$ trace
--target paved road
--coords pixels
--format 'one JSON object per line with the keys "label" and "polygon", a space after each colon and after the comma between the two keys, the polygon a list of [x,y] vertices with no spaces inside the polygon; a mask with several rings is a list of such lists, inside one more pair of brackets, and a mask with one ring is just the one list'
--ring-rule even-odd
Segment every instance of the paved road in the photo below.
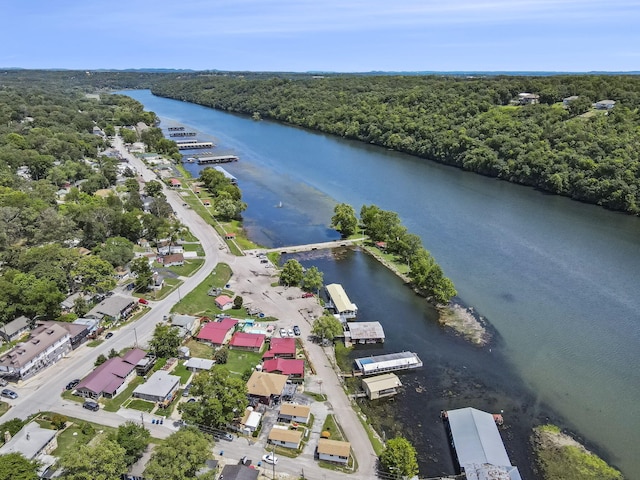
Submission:
{"label": "paved road", "polygon": [[[315,298],[301,298],[301,291],[296,288],[272,287],[274,270],[270,264],[262,264],[254,251],[243,257],[231,256],[224,242],[209,225],[194,211],[184,207],[178,192],[170,189],[164,189],[168,201],[180,219],[200,241],[205,253],[205,265],[192,276],[187,278],[180,288],[161,300],[150,302],[151,311],[137,321],[117,330],[112,338],[93,348],[84,345],[40,375],[21,383],[17,389],[21,398],[9,401],[13,407],[2,418],[3,422],[13,418],[25,418],[36,411],[54,411],[115,427],[127,420],[140,420],[139,413],[122,409],[117,413],[91,412],[74,403],[64,400],[59,394],[71,379],[85,377],[92,369],[96,358],[101,354],[107,355],[112,348],[118,350],[133,345],[135,341],[144,346],[152,336],[154,328],[180,299],[204,280],[219,262],[228,263],[232,269],[231,289],[269,316],[280,318],[279,327],[289,328],[296,324],[301,328],[303,340],[310,336],[312,320],[322,314],[322,308]],[[353,409],[336,373],[322,347],[306,340],[305,346],[319,382],[310,381],[317,391],[327,394],[330,408],[337,418],[351,444],[359,465],[358,472],[349,478],[373,478],[377,458],[364,429]],[[334,478],[345,475],[320,468],[306,450],[297,460],[281,457],[276,471],[299,475],[304,469],[305,477],[313,479]],[[261,444],[249,444],[246,439],[239,439],[224,446],[217,445],[216,449],[224,450],[223,460],[238,460],[246,455],[256,463],[265,451]],[[142,161],[127,153],[119,137],[113,143],[145,181],[157,179],[156,174],[147,168]],[[147,423],[154,437],[164,438],[177,428],[167,421],[163,426]]]}

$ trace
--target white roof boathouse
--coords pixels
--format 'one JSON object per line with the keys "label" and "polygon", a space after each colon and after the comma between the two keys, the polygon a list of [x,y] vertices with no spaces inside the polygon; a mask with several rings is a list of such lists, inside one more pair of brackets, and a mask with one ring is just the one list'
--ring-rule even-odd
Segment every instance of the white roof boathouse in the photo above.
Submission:
{"label": "white roof boathouse", "polygon": [[328,298],[328,303],[327,307],[334,310],[339,315],[340,319],[343,323],[349,319],[356,318],[358,309],[356,304],[352,303],[343,288],[340,284],[330,284],[326,286],[326,290]]}

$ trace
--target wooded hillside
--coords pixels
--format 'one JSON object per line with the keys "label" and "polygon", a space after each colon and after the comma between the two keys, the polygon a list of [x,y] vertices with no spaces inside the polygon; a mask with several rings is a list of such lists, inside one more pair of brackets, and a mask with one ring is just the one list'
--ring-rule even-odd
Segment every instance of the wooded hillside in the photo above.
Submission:
{"label": "wooded hillside", "polygon": [[[188,78],[166,77],[151,88],[155,94],[188,101],[224,110],[250,114],[257,118],[269,118],[375,144],[472,171],[633,214],[640,214],[640,121],[638,110],[640,103],[640,78],[633,76],[604,76],[498,77],[476,78],[430,76],[341,76],[323,78],[299,77],[257,77],[202,75]],[[539,104],[517,105],[519,94],[526,92],[539,96]],[[596,110],[591,104],[606,99],[615,100],[615,107],[609,110]],[[564,107],[563,98],[579,96]]]}

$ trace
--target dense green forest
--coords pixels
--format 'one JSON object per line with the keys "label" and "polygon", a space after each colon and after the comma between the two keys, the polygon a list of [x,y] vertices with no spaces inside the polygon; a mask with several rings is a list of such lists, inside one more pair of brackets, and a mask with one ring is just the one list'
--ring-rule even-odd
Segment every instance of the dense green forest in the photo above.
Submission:
{"label": "dense green forest", "polygon": [[[151,198],[148,213],[143,212],[142,193],[134,172],[106,151],[109,143],[105,132],[115,133],[115,125],[133,125],[139,122],[156,123],[155,114],[144,111],[142,105],[128,97],[116,95],[89,95],[68,89],[62,90],[49,85],[45,90],[36,83],[16,86],[0,85],[0,324],[22,315],[52,319],[59,318],[61,301],[71,293],[81,291],[89,298],[114,288],[114,267],[126,265],[133,256],[133,244],[142,236],[152,239],[171,235],[179,226],[169,221],[171,209],[161,193],[153,195],[151,182],[147,183],[144,193]],[[110,189],[109,195],[94,195],[100,189]],[[82,255],[81,247],[90,250],[94,255]],[[79,305],[76,311],[86,311],[88,305]]]}
{"label": "dense green forest", "polygon": [[[307,76],[295,76],[189,75],[161,77],[151,88],[154,94],[188,101],[223,110],[246,113],[258,118],[269,118],[371,143],[512,182],[532,186],[544,191],[634,214],[640,213],[640,116],[640,78],[633,76],[584,75],[580,76],[518,77],[507,76],[474,78],[433,76],[339,76],[315,78]],[[539,104],[517,105],[519,94],[525,92],[539,95]],[[596,110],[591,104],[605,99],[615,100],[616,104],[612,110]],[[570,95],[579,97],[565,107],[562,101]]]}

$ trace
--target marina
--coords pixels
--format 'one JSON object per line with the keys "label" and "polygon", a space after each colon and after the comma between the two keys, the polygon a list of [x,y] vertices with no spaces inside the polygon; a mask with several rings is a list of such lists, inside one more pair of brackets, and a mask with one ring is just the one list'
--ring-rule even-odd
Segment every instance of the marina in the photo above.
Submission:
{"label": "marina", "polygon": [[239,160],[239,157],[232,155],[220,155],[216,156],[209,156],[197,157],[195,162],[199,165],[216,164],[225,163],[229,163],[234,162]]}
{"label": "marina", "polygon": [[194,149],[198,149],[213,148],[213,142],[200,142],[196,140],[175,140],[179,150]]}
{"label": "marina", "polygon": [[423,363],[415,352],[400,352],[359,358],[353,360],[357,370],[354,375],[371,375],[380,373],[413,369],[422,367]]}
{"label": "marina", "polygon": [[172,133],[168,133],[169,137],[189,137],[196,136],[196,133],[194,132],[174,132]]}

